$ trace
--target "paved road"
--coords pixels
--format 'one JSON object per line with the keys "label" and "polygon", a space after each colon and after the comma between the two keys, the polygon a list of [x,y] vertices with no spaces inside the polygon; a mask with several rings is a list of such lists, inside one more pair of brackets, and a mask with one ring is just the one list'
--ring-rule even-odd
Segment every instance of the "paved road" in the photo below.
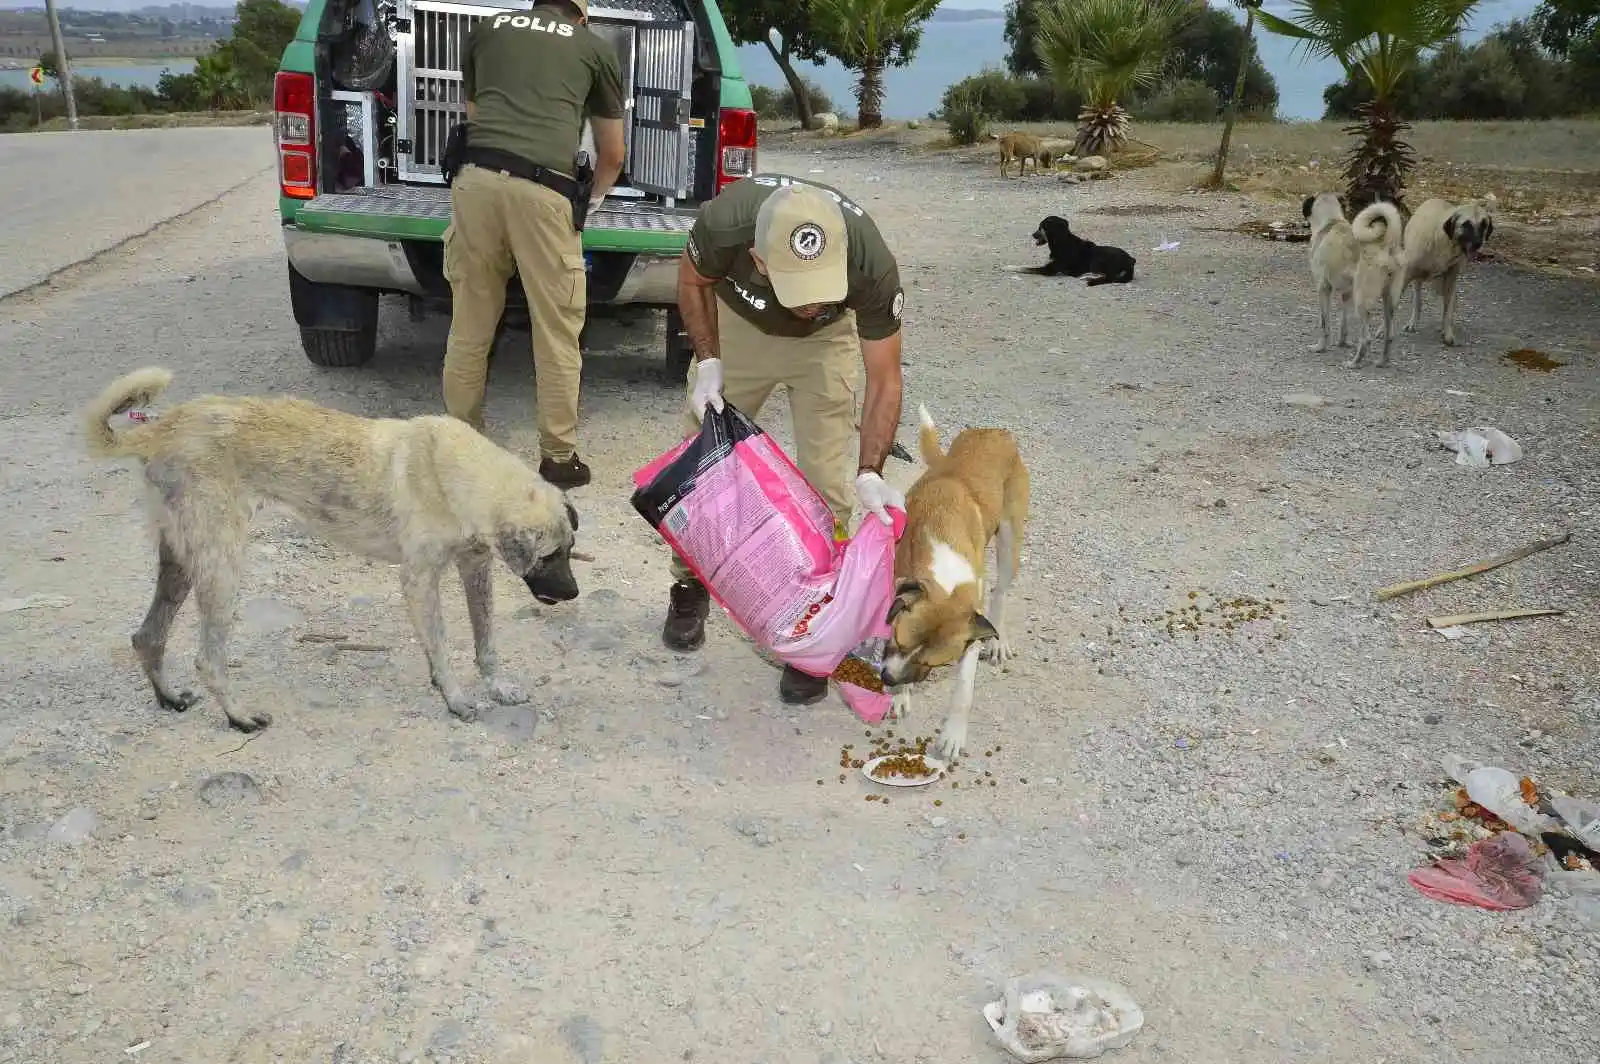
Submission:
{"label": "paved road", "polygon": [[269,127],[245,127],[13,134],[0,139],[0,202],[5,204],[6,225],[0,227],[0,297],[42,281],[55,271],[95,255],[166,220],[190,210],[272,166],[272,141]]}

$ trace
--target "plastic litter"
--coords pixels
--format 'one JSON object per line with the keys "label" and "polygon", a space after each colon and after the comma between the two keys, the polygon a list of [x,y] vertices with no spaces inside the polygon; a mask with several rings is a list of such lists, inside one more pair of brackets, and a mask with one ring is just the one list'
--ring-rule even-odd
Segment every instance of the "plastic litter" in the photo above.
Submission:
{"label": "plastic litter", "polygon": [[1429,867],[1414,869],[1407,879],[1422,895],[1444,902],[1496,911],[1508,911],[1526,908],[1537,902],[1543,894],[1543,869],[1526,838],[1515,831],[1507,831],[1472,845],[1465,857],[1443,860]]}
{"label": "plastic litter", "polygon": [[1441,445],[1456,452],[1456,464],[1476,468],[1487,468],[1493,465],[1502,465],[1514,463],[1523,457],[1523,449],[1516,441],[1497,428],[1489,427],[1472,427],[1455,432],[1437,431],[1436,435]]}
{"label": "plastic litter", "polygon": [[1594,852],[1600,853],[1600,803],[1565,795],[1555,795],[1550,800],[1550,804],[1565,823],[1570,834]]}
{"label": "plastic litter", "polygon": [[1486,766],[1455,755],[1450,755],[1441,760],[1445,770],[1466,789],[1468,797],[1518,831],[1535,837],[1547,831],[1559,831],[1561,825],[1554,819],[1541,813],[1524,800],[1520,778],[1506,769],[1495,766]]}
{"label": "plastic litter", "polygon": [[1144,1024],[1143,1011],[1127,992],[1115,982],[1078,974],[1062,975],[1039,973],[1013,978],[1006,983],[1003,1000],[986,1004],[981,1011],[998,1041],[1014,1056],[1028,1064],[1062,1058],[1087,1059],[1098,1057],[1107,1050],[1128,1046]]}

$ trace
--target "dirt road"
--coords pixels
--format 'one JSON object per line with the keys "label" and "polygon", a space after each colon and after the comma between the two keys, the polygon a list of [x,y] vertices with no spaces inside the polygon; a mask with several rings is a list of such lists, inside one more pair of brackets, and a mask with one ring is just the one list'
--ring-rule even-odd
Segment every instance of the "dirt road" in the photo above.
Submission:
{"label": "dirt road", "polygon": [[[180,717],[155,710],[127,646],[152,589],[154,563],[131,472],[85,459],[75,412],[113,374],[153,362],[176,370],[173,394],[291,392],[363,413],[435,411],[444,328],[386,310],[381,358],[360,372],[315,371],[297,349],[268,177],[104,258],[63,285],[0,303],[6,444],[0,598],[59,597],[0,619],[0,1061],[407,1061],[991,1064],[1003,1060],[977,1012],[1012,974],[1078,969],[1122,981],[1146,1010],[1147,1028],[1116,1060],[1186,1062],[1581,1060],[1600,1004],[1600,921],[1554,887],[1534,909],[1499,915],[1426,901],[1404,879],[1426,856],[1414,824],[1449,801],[1438,758],[1454,750],[1595,798],[1600,762],[1595,450],[1600,411],[1595,288],[1486,266],[1468,271],[1457,350],[1437,343],[1437,297],[1387,370],[1344,371],[1337,353],[1310,355],[1317,320],[1302,249],[1219,232],[1246,214],[1239,201],[1158,194],[1127,178],[1070,189],[1047,180],[1001,183],[991,168],[842,151],[764,154],[765,166],[840,184],[869,206],[902,258],[907,298],[908,427],[924,401],[951,433],[969,422],[1012,426],[1033,472],[1034,512],[1013,611],[1021,657],[1004,674],[986,666],[959,784],[866,803],[868,784],[838,768],[841,745],[868,742],[838,698],[797,713],[776,702],[776,674],[719,619],[698,658],[676,658],[659,647],[667,559],[627,502],[627,474],[670,444],[679,395],[658,383],[659,336],[644,328],[598,327],[585,376],[583,448],[597,481],[574,494],[590,564],[575,604],[539,607],[504,573],[498,583],[502,660],[534,690],[533,704],[464,726],[433,697],[390,570],[333,553],[274,518],[255,536],[234,649],[238,696],[272,710],[276,724],[246,744],[205,704]],[[1140,258],[1137,283],[1097,288],[1000,272],[1040,257],[1026,237],[1049,210]],[[493,368],[490,432],[532,454],[526,333],[513,334]],[[1571,528],[1571,544],[1475,580],[1376,605],[1371,592]],[[1482,472],[1455,466],[1432,433],[1485,423],[1505,429],[1528,449],[1521,464]],[[1505,606],[1565,606],[1566,617],[1471,628],[1457,641],[1422,630],[1426,615]],[[170,651],[176,674],[189,677],[195,624],[186,610]],[[1566,363],[1544,375],[1499,360],[1525,345]],[[448,624],[462,668],[470,655],[465,612],[452,588]],[[911,732],[929,734],[944,704],[945,685],[923,696]],[[1168,614],[1211,599],[1198,631],[1168,634]],[[341,652],[315,636],[391,649]],[[763,418],[786,441],[787,414]]]}

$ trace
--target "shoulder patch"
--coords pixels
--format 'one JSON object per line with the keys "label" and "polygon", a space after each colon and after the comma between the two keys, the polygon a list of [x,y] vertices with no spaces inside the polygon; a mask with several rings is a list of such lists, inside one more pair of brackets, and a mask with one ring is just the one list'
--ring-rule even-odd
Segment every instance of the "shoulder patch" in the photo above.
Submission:
{"label": "shoulder patch", "polygon": [[897,320],[901,319],[904,303],[905,294],[903,290],[898,290],[892,300],[891,309],[891,316]]}
{"label": "shoulder patch", "polygon": [[698,263],[701,259],[700,250],[692,232],[688,237],[686,243],[686,249],[689,255],[690,259]]}

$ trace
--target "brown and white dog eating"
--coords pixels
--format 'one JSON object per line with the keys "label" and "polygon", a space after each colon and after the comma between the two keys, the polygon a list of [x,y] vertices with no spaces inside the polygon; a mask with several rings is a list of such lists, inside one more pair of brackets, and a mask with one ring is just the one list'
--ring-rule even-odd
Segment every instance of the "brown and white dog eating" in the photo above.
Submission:
{"label": "brown and white dog eating", "polygon": [[[936,668],[957,664],[956,688],[935,749],[946,760],[959,757],[965,745],[980,654],[1000,664],[1014,657],[1004,618],[1005,598],[1020,566],[1021,543],[1029,507],[1029,475],[1011,432],[995,428],[965,429],[955,437],[947,452],[940,449],[938,430],[925,406],[921,408],[919,448],[927,469],[906,495],[906,525],[895,554],[896,595],[888,616],[891,631],[881,673],[885,686],[893,690],[892,718],[901,719],[910,712],[910,685],[926,680]],[[991,541],[996,545],[997,575],[984,613],[985,554]]]}

